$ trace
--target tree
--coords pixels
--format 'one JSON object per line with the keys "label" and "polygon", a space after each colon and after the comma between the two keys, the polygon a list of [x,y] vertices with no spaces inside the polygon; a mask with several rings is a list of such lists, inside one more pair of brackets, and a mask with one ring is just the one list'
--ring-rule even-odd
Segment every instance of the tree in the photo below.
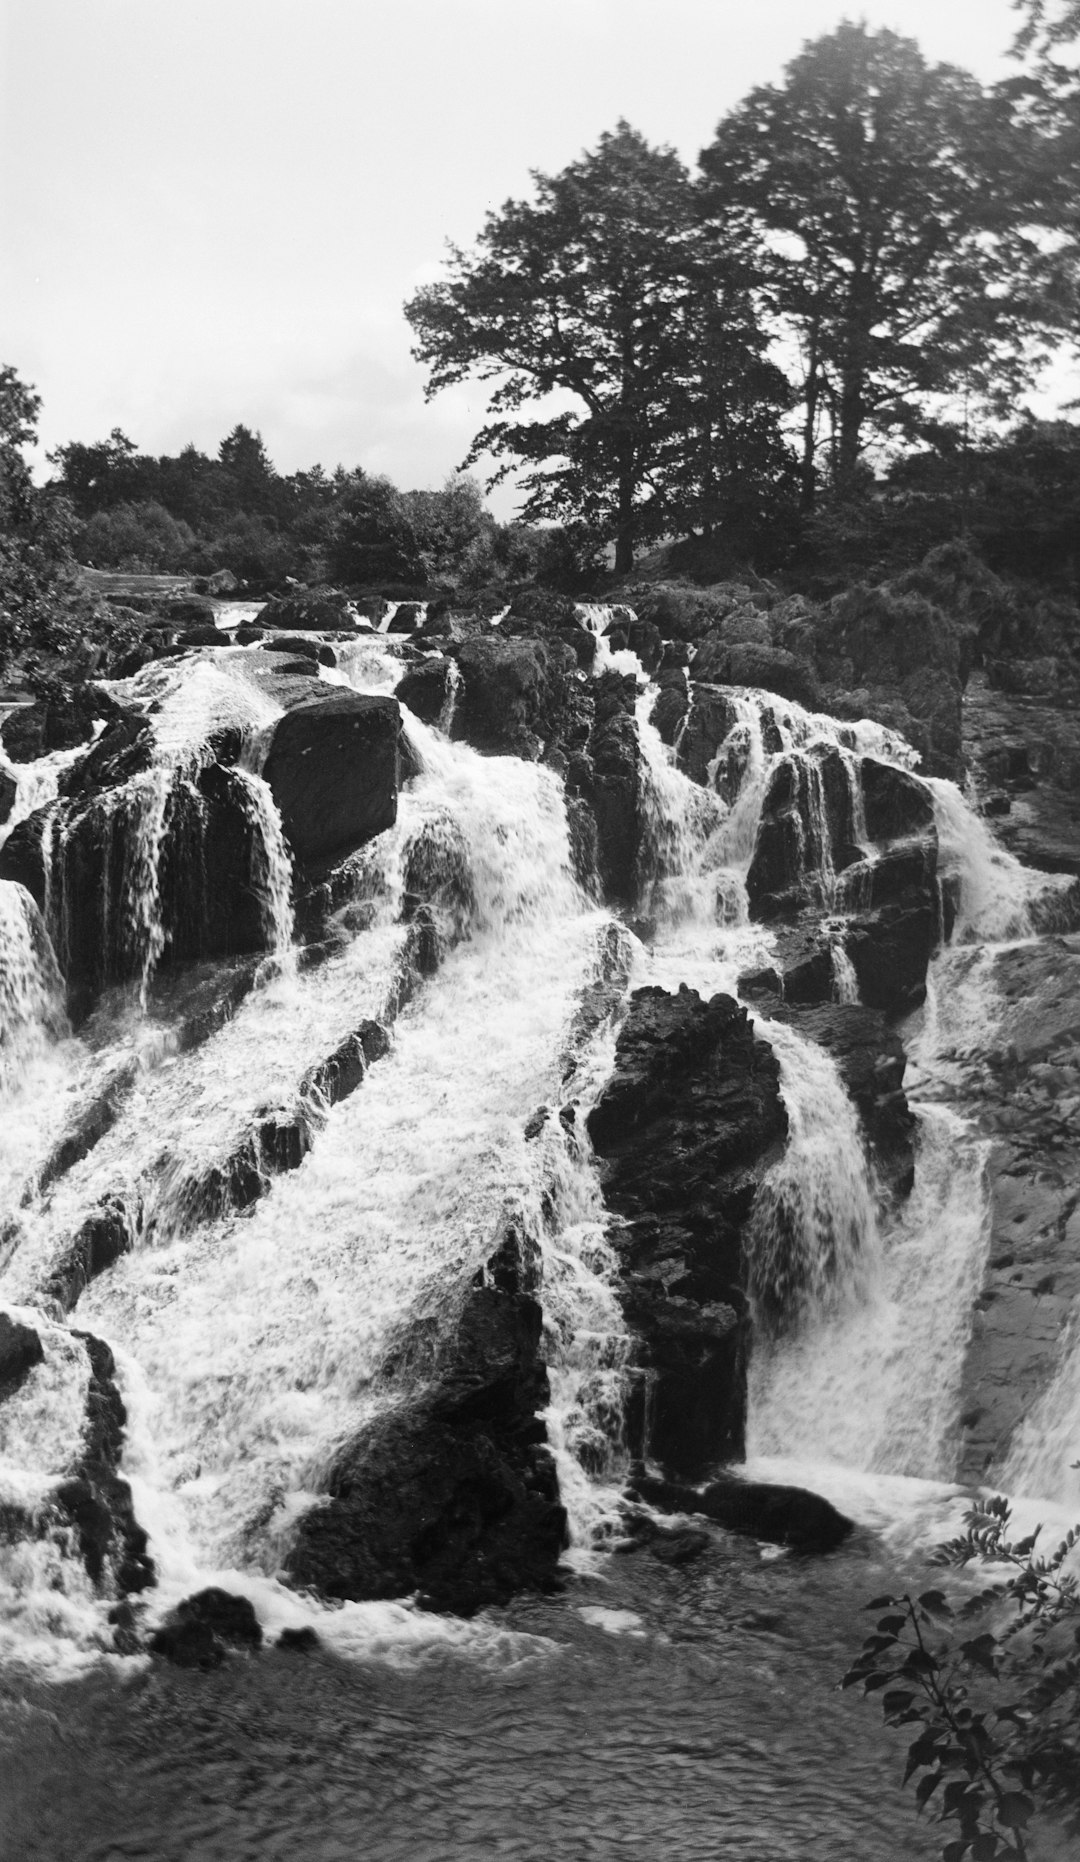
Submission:
{"label": "tree", "polygon": [[762,242],[765,300],[801,356],[803,504],[813,505],[821,429],[829,430],[833,478],[842,488],[853,483],[867,436],[917,436],[939,397],[956,389],[1007,399],[1029,378],[1032,344],[1060,328],[1061,306],[1031,285],[1045,254],[1032,220],[1052,210],[1051,188],[1036,159],[1038,135],[1004,92],[985,92],[973,77],[953,67],[928,65],[913,40],[848,22],[811,44],[787,67],[784,85],[758,87],[722,121],[701,162],[714,219]]}
{"label": "tree", "polygon": [[[418,291],[404,309],[418,340],[413,354],[431,369],[427,396],[474,376],[495,383],[488,410],[496,416],[476,435],[466,465],[486,454],[502,461],[491,483],[524,465],[525,521],[570,522],[614,543],[616,571],[629,570],[638,543],[678,527],[689,466],[673,469],[680,446],[692,444],[702,468],[701,436],[727,411],[729,386],[762,359],[741,340],[745,316],[731,331],[723,368],[703,369],[703,350],[730,295],[730,268],[716,246],[704,241],[690,176],[671,149],[654,147],[622,121],[598,146],[553,178],[534,172],[535,201],[509,201],[488,219],[472,253],[452,248],[447,279]],[[548,403],[546,412],[528,420],[516,418],[526,403]]]}
{"label": "tree", "polygon": [[69,592],[73,568],[70,545],[74,519],[69,503],[35,487],[22,449],[35,440],[41,400],[32,387],[23,383],[11,365],[0,368],[0,670],[5,670],[15,655],[30,645],[50,645],[65,634],[64,596]]}
{"label": "tree", "polygon": [[1054,1815],[1067,1834],[1080,1837],[1080,1658],[1076,1651],[1080,1596],[1076,1577],[1066,1568],[1080,1539],[1077,1527],[1048,1555],[1037,1552],[1040,1529],[1018,1541],[1011,1540],[1009,1501],[998,1495],[975,1506],[965,1517],[966,1533],[938,1549],[937,1563],[951,1567],[988,1566],[994,1581],[955,1605],[938,1589],[873,1599],[866,1609],[884,1612],[842,1684],[880,1693],[885,1722],[913,1729],[904,1782],[915,1779],[919,1809],[936,1800],[941,1821],[954,1827],[943,1844],[943,1862],[980,1862],[1029,1857],[1029,1828],[1043,1811]]}

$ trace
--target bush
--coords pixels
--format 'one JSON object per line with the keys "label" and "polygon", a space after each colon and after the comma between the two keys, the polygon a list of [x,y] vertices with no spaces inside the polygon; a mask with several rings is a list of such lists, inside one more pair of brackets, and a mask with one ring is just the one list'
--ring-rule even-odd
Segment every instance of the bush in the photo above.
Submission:
{"label": "bush", "polygon": [[1039,1530],[1015,1543],[1009,1538],[1010,1503],[999,1495],[973,1508],[965,1517],[966,1534],[939,1548],[937,1562],[957,1569],[975,1564],[1009,1572],[956,1606],[938,1589],[873,1599],[866,1609],[883,1612],[842,1684],[880,1693],[885,1722],[913,1729],[904,1782],[913,1780],[920,1810],[935,1799],[940,1820],[952,1826],[942,1847],[943,1862],[995,1862],[995,1858],[1028,1858],[1028,1830],[1037,1817],[1051,1814],[1070,1836],[1080,1836],[1080,1600],[1077,1579],[1064,1568],[1080,1539],[1075,1527],[1048,1557],[1035,1554]]}

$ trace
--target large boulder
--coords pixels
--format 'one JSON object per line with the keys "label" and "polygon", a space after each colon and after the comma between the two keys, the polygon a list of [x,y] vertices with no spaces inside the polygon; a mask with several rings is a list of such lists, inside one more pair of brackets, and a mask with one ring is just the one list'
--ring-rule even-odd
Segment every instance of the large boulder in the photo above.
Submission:
{"label": "large boulder", "polygon": [[43,1361],[44,1353],[39,1335],[32,1327],[12,1318],[9,1314],[0,1312],[0,1401],[14,1394],[22,1385],[35,1367]]}
{"label": "large boulder", "polygon": [[[956,1478],[974,1485],[999,1483],[1006,1460],[1038,1401],[1060,1372],[1080,1294],[1080,1209],[1075,1188],[1080,1176],[1080,938],[1073,936],[1023,944],[997,953],[987,985],[988,995],[1000,1005],[998,1020],[983,1029],[979,1047],[968,1056],[961,1103],[992,1145],[987,1167],[992,1227],[963,1375],[960,1405],[962,1443]],[[1024,1492],[1053,1494],[1058,1476],[1051,1447],[1045,1474],[1036,1466],[1042,1441],[1028,1441],[1028,1454],[1034,1460]]]}
{"label": "large boulder", "polygon": [[425,659],[408,670],[395,688],[394,697],[425,724],[436,725],[442,715],[452,689],[452,662],[440,656]]}
{"label": "large boulder", "polygon": [[674,996],[654,987],[636,992],[618,1041],[614,1074],[588,1118],[588,1130],[602,1167],[604,1202],[620,1220],[611,1235],[622,1267],[622,1295],[627,1321],[637,1340],[634,1360],[639,1374],[630,1400],[627,1427],[631,1452],[684,1480],[699,1480],[744,1451],[748,1306],[743,1240],[761,1177],[782,1152],[788,1129],[775,1054],[757,1038],[746,1012],[729,996],[717,996],[707,1003],[685,986]]}
{"label": "large boulder", "polygon": [[700,1489],[643,1475],[634,1480],[632,1492],[651,1504],[668,1511],[702,1515],[728,1528],[803,1554],[823,1553],[835,1549],[853,1532],[853,1522],[837,1511],[826,1499],[808,1490],[788,1485],[751,1481],[727,1472]]}
{"label": "large boulder", "polygon": [[311,632],[341,630],[354,631],[354,618],[344,595],[307,593],[270,598],[259,613],[259,625],[269,630]]}
{"label": "large boulder", "polygon": [[453,648],[463,680],[452,722],[452,736],[487,754],[516,755],[535,762],[561,735],[576,681],[577,663],[573,650],[558,638],[502,637],[498,635],[468,639]]}
{"label": "large boulder", "polygon": [[361,694],[342,687],[296,705],[275,725],[263,772],[281,815],[283,828],[295,859],[304,864],[327,860],[356,848],[394,824],[397,813],[399,706],[393,698]]}
{"label": "large boulder", "polygon": [[820,693],[814,669],[808,660],[785,649],[757,640],[731,640],[726,632],[708,635],[698,648],[692,663],[694,679],[707,683],[763,689],[812,709],[817,709]]}
{"label": "large boulder", "polygon": [[566,1542],[566,1520],[540,1414],[549,1402],[547,1374],[539,1355],[543,1314],[533,1295],[535,1275],[511,1236],[472,1284],[449,1334],[440,1341],[436,1374],[423,1395],[404,1409],[396,1408],[360,1433],[339,1455],[330,1473],[328,1501],[304,1515],[286,1565],[292,1582],[332,1599],[360,1599],[415,1595],[423,1605],[467,1615],[525,1588],[549,1590],[556,1586],[558,1561]]}

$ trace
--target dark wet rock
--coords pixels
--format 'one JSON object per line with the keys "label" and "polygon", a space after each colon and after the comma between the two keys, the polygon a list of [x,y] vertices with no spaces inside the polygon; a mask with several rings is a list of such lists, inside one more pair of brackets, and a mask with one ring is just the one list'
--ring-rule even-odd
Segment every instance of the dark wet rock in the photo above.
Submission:
{"label": "dark wet rock", "polygon": [[231,1649],[256,1649],[262,1645],[263,1633],[250,1600],[215,1587],[206,1589],[183,1600],[149,1639],[150,1651],[180,1666],[207,1668],[218,1666]]}
{"label": "dark wet rock", "polygon": [[[259,614],[259,625],[266,630],[317,632],[341,629],[354,631],[352,614],[344,595],[310,593],[275,597],[266,602]],[[385,603],[379,603],[380,614],[385,610]]]}
{"label": "dark wet rock", "polygon": [[395,611],[387,625],[387,633],[397,635],[412,635],[422,618],[422,604],[406,601],[398,604]]}
{"label": "dark wet rock", "polygon": [[694,679],[705,683],[758,688],[796,702],[811,710],[818,708],[820,692],[814,669],[808,660],[785,649],[752,641],[731,641],[726,633],[707,636],[698,647],[692,665]]}
{"label": "dark wet rock", "polygon": [[650,1539],[649,1549],[651,1556],[660,1563],[677,1567],[693,1562],[709,1550],[713,1542],[708,1532],[691,1529],[676,1531],[659,1531]]}
{"label": "dark wet rock", "polygon": [[91,1364],[82,1446],[69,1476],[57,1486],[50,1497],[53,1508],[73,1529],[90,1580],[97,1586],[110,1582],[122,1593],[138,1592],[155,1583],[155,1568],[147,1550],[147,1536],[136,1520],[130,1487],[118,1472],[128,1416],[116,1382],[116,1366],[110,1347],[93,1335],[79,1331],[71,1334],[84,1343]]}
{"label": "dark wet rock", "polygon": [[646,673],[652,674],[659,668],[664,654],[664,643],[660,631],[653,621],[636,613],[628,607],[615,606],[603,631],[613,651],[629,650],[637,655]]}
{"label": "dark wet rock", "polygon": [[[221,644],[222,637],[216,627],[216,607],[211,599],[191,593],[170,597],[162,607],[162,617],[168,626],[175,629],[199,629],[213,632],[212,644]],[[204,644],[200,640],[190,644]]]}
{"label": "dark wet rock", "polygon": [[924,897],[909,905],[887,904],[876,911],[851,916],[844,927],[843,944],[855,972],[861,1001],[869,1007],[882,1010],[892,1021],[902,1019],[925,1001],[927,968],[940,940],[940,915],[931,901]]}
{"label": "dark wet rock", "polygon": [[[70,798],[55,817],[30,817],[0,853],[0,873],[28,884],[40,906],[44,901],[43,830],[53,834],[52,889],[57,956],[68,984],[72,1013],[84,1014],[98,991],[108,983],[128,981],[141,974],[145,957],[131,905],[130,890],[133,852],[139,841],[145,809],[158,805],[137,779],[105,794]],[[175,779],[165,802],[158,856],[158,902],[166,961],[179,962],[215,955],[241,955],[267,947],[263,838],[245,782],[238,772],[210,763],[194,781]]]}
{"label": "dark wet rock", "polygon": [[596,652],[596,636],[584,624],[573,601],[553,590],[533,589],[521,593],[514,598],[499,624],[499,634],[508,637],[528,637],[540,640],[559,641],[570,649],[579,668],[588,671],[594,663]]}
{"label": "dark wet rock", "polygon": [[745,1480],[730,1473],[700,1488],[644,1476],[634,1481],[634,1490],[644,1499],[667,1510],[701,1514],[730,1529],[807,1554],[822,1553],[835,1549],[851,1534],[854,1524],[822,1497],[799,1487]]}
{"label": "dark wet rock", "polygon": [[975,1113],[982,1133],[993,1142],[988,1167],[991,1215],[989,1248],[963,1374],[961,1394],[962,1445],[957,1478],[973,1484],[997,1483],[1016,1432],[1057,1374],[1080,1291],[1080,937],[1057,937],[999,952],[993,960],[992,986],[1005,1005],[1000,1027],[987,1031],[986,1045],[972,1057],[964,1092],[964,1109]]}
{"label": "dark wet rock", "polygon": [[6,769],[0,767],[0,826],[5,825],[9,818],[16,799],[18,785],[17,778]]}
{"label": "dark wet rock", "polygon": [[224,634],[213,621],[196,626],[188,627],[177,636],[177,646],[183,648],[218,648],[228,643]]}
{"label": "dark wet rock", "polygon": [[51,1270],[42,1290],[44,1299],[54,1302],[65,1314],[72,1309],[88,1284],[132,1248],[138,1216],[119,1195],[110,1195],[84,1221],[74,1239]]}
{"label": "dark wet rock", "polygon": [[561,639],[502,636],[467,639],[454,648],[462,680],[450,734],[487,754],[519,755],[534,762],[561,737],[568,712],[573,704],[576,664],[573,652]]}
{"label": "dark wet rock", "polygon": [[343,688],[299,704],[275,725],[263,772],[281,814],[283,829],[295,858],[304,864],[358,847],[395,823],[397,810],[397,751],[401,714],[395,699],[364,695]]}
{"label": "dark wet rock", "polygon": [[871,756],[860,758],[859,770],[865,810],[866,829],[870,840],[876,843],[886,843],[899,839],[929,836],[934,830],[935,819],[932,791],[918,777]]}
{"label": "dark wet rock", "polygon": [[150,766],[153,752],[153,733],[145,718],[131,710],[115,714],[85,755],[77,759],[59,778],[58,792],[62,795],[86,801],[90,796],[121,785]]}
{"label": "dark wet rock", "polygon": [[16,708],[0,722],[0,740],[9,758],[15,762],[32,761],[51,751],[73,748],[92,739],[96,725],[110,720],[121,712],[121,706],[94,681],[58,681],[51,683],[47,696],[30,705]]}
{"label": "dark wet rock", "polygon": [[794,917],[811,905],[839,911],[872,913],[889,904],[927,915],[936,926],[941,911],[937,880],[938,841],[930,792],[918,779],[870,757],[859,759],[858,776],[865,800],[867,833],[874,846],[871,859],[855,843],[854,805],[848,768],[838,747],[817,745],[807,753],[786,755],[775,763],[763,801],[756,844],[746,881],[752,916],[764,920]]}
{"label": "dark wet rock", "polygon": [[260,651],[281,654],[288,654],[315,663],[319,663],[320,642],[302,635],[291,636],[287,634],[275,637],[262,637]]}
{"label": "dark wet rock", "polygon": [[609,899],[632,904],[638,891],[638,860],[642,836],[641,789],[641,755],[635,720],[636,684],[633,676],[607,671],[592,683],[593,715],[585,743],[570,756],[567,772],[567,792],[587,805],[596,830],[592,851],[601,891]]}
{"label": "dark wet rock", "polygon": [[378,1021],[366,1020],[328,1056],[309,1071],[304,1080],[301,1090],[306,1094],[313,1094],[329,1105],[338,1103],[353,1093],[360,1085],[369,1066],[386,1055],[390,1048],[390,1035]]}
{"label": "dark wet rock", "polygon": [[756,1036],[745,1010],[725,995],[706,1002],[685,987],[674,996],[655,988],[636,992],[619,1038],[614,1075],[588,1118],[589,1135],[601,1161],[605,1203],[622,1220],[611,1236],[621,1258],[623,1310],[638,1341],[634,1359],[638,1370],[626,1424],[632,1451],[686,1478],[700,1478],[721,1461],[743,1453],[746,1391],[747,1304],[743,1239],[761,1176],[781,1154],[787,1130],[776,1057]]}
{"label": "dark wet rock", "polygon": [[394,697],[426,725],[436,725],[442,715],[452,688],[451,662],[441,657],[424,660],[407,671],[395,689]]}
{"label": "dark wet rock", "polygon": [[566,1521],[541,1414],[549,1399],[546,1369],[539,1357],[542,1311],[528,1290],[527,1267],[513,1246],[507,1246],[466,1292],[456,1320],[439,1343],[432,1377],[416,1401],[377,1420],[342,1451],[331,1472],[327,1503],[304,1515],[286,1565],[292,1582],[329,1598],[361,1599],[416,1594],[424,1606],[468,1615],[525,1588],[548,1590],[557,1584],[557,1564],[566,1540]]}
{"label": "dark wet rock", "polygon": [[20,1388],[36,1365],[44,1361],[44,1353],[38,1333],[30,1326],[12,1318],[9,1314],[0,1312],[0,1402],[9,1397]]}
{"label": "dark wet rock", "polygon": [[652,712],[652,720],[663,742],[669,746],[676,744],[690,708],[689,687],[685,669],[682,665],[661,669],[657,676],[659,694]]}
{"label": "dark wet rock", "polygon": [[282,1630],[277,1638],[276,1647],[293,1653],[308,1654],[320,1647],[320,1639],[314,1628],[308,1625],[296,1627],[287,1627]]}
{"label": "dark wet rock", "polygon": [[[736,726],[738,715],[730,696],[719,688],[695,680],[690,687],[690,714],[679,747],[678,759],[681,768],[696,782],[706,786],[709,779],[708,766]],[[733,746],[733,760],[721,775],[721,792],[729,802],[733,800],[747,765],[748,745],[743,744],[741,757]]]}

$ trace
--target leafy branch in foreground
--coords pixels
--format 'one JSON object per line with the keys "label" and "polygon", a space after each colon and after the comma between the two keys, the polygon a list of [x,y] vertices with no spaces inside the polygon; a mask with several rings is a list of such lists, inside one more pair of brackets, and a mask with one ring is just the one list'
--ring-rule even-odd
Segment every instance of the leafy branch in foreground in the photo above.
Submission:
{"label": "leafy branch in foreground", "polygon": [[995,1862],[995,1858],[1031,1858],[1031,1824],[1043,1811],[1052,1813],[1067,1834],[1080,1834],[1080,1597],[1077,1580],[1065,1567],[1080,1538],[1080,1528],[1073,1528],[1051,1554],[1035,1555],[1040,1529],[1015,1542],[1009,1537],[1010,1506],[997,1495],[965,1514],[966,1533],[939,1548],[934,1562],[957,1569],[980,1563],[1002,1574],[985,1588],[954,1605],[939,1589],[874,1598],[865,1608],[883,1612],[841,1685],[881,1693],[885,1723],[918,1729],[909,1747],[904,1783],[913,1780],[920,1810],[935,1800],[941,1821],[952,1825],[942,1850],[943,1862]]}

